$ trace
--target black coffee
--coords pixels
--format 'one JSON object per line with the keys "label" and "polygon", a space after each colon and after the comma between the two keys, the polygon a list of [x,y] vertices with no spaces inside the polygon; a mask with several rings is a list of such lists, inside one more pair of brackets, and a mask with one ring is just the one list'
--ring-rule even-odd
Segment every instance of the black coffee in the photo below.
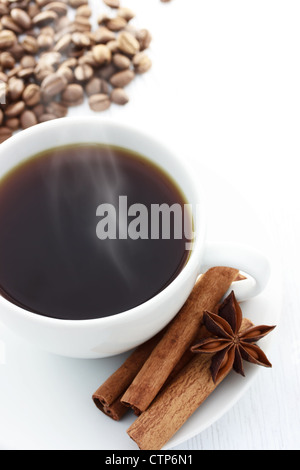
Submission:
{"label": "black coffee", "polygon": [[178,234],[178,217],[170,210],[170,237],[160,212],[160,225],[153,221],[151,210],[165,204],[170,207],[174,204],[183,209],[186,202],[180,191],[174,183],[163,171],[147,160],[124,149],[85,144],[54,149],[33,157],[16,167],[0,181],[0,293],[12,302],[32,312],[54,318],[73,320],[93,319],[113,315],[137,306],[159,293],[179,274],[189,257],[183,227],[180,238]]}

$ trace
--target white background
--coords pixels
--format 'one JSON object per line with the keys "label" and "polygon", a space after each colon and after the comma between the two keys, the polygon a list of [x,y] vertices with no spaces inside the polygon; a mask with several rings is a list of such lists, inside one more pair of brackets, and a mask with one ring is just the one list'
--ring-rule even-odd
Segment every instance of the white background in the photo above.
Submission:
{"label": "white background", "polygon": [[[128,0],[122,4],[132,8],[137,12],[136,24],[150,29],[154,38],[151,47],[152,71],[134,82],[128,89],[133,101],[121,110],[111,109],[108,114],[146,129],[175,146],[186,159],[199,158],[208,167],[226,178],[250,203],[265,222],[274,238],[283,272],[284,294],[282,317],[271,359],[274,368],[266,373],[260,373],[248,392],[224,417],[196,437],[179,446],[178,449],[300,449],[300,306],[299,297],[300,235],[299,212],[300,208],[299,171],[300,143],[299,139],[300,109],[300,1],[282,0],[174,0],[164,5],[157,0]],[[229,212],[231,217],[238,217],[233,208]]]}
{"label": "white background", "polygon": [[[108,117],[127,122],[147,131],[175,147],[184,158],[192,162],[199,158],[206,167],[224,177],[251,205],[267,226],[277,250],[283,276],[284,296],[281,321],[270,359],[274,369],[259,374],[249,390],[235,406],[217,422],[197,436],[181,445],[177,449],[276,449],[300,449],[300,371],[300,337],[299,267],[300,261],[298,241],[300,237],[299,214],[299,176],[298,163],[300,147],[299,138],[300,94],[300,1],[254,0],[177,0],[164,4],[157,0],[128,0],[122,4],[131,8],[138,14],[135,23],[150,30],[154,38],[149,53],[153,61],[153,68],[149,73],[136,79],[127,89],[132,101],[123,108],[113,106],[105,113]],[[233,207],[228,209],[228,219],[240,217]],[[99,10],[99,0],[89,0],[95,10]],[[90,115],[87,105],[82,105],[79,112]],[[74,108],[69,115],[78,113]]]}

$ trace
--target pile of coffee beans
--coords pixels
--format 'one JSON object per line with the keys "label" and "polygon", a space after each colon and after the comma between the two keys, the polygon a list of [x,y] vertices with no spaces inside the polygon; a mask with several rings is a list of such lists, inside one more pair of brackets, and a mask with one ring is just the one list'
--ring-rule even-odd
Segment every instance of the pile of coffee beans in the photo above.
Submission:
{"label": "pile of coffee beans", "polygon": [[97,28],[92,28],[91,19],[92,13],[87,0],[0,0],[0,143],[10,137],[15,130],[27,128],[41,122],[66,116],[70,107],[79,105],[87,98],[92,111],[98,112],[107,110],[112,104],[125,105],[129,100],[125,87],[139,74],[147,72],[151,66],[151,61],[145,51],[149,46],[152,38],[148,29],[138,29],[130,23],[135,15],[130,9],[121,7],[119,0],[102,0],[110,9],[104,7],[105,12],[99,15]]}

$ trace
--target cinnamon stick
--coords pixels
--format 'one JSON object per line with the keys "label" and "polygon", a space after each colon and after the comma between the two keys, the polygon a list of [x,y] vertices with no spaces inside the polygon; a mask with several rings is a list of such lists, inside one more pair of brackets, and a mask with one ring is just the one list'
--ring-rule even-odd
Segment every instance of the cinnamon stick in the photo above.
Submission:
{"label": "cinnamon stick", "polygon": [[[168,377],[162,388],[164,388],[170,384],[170,383],[179,373],[194,357],[195,353],[192,352],[190,348],[184,352],[184,353]],[[207,330],[204,325],[201,325],[199,330],[195,338],[196,343],[209,334]]]}
{"label": "cinnamon stick", "polygon": [[124,394],[121,400],[122,403],[134,409],[137,413],[141,413],[145,411],[154,399],[166,381],[172,371],[196,337],[203,315],[203,310],[213,310],[215,307],[231,286],[232,282],[237,278],[239,271],[233,268],[221,267],[215,267],[210,269],[204,274],[200,278],[186,302],[175,318],[170,324],[162,338],[154,349],[133,381]]}
{"label": "cinnamon stick", "polygon": [[[163,387],[166,387],[184,367],[188,364],[190,360],[194,358],[194,354],[189,347],[184,353],[180,360],[179,361],[176,365],[167,379]],[[195,342],[199,341],[204,337],[209,335],[209,333],[205,326],[201,324],[201,325],[195,337]],[[212,311],[217,314],[220,304],[218,303],[214,309]],[[238,276],[236,280],[238,280],[239,276]]]}
{"label": "cinnamon stick", "polygon": [[127,407],[122,404],[120,400],[122,395],[120,395],[120,397],[114,401],[111,405],[101,405],[103,404],[99,401],[95,403],[98,408],[106,415],[114,420],[118,421],[127,413],[128,409]]}
{"label": "cinnamon stick", "polygon": [[148,357],[163,335],[164,331],[163,330],[143,344],[137,347],[125,361],[97,390],[92,397],[95,404],[99,410],[115,420],[120,420],[129,408],[121,403],[120,399],[125,391],[141,368]]}
{"label": "cinnamon stick", "polygon": [[[160,450],[180,428],[187,420],[224,379],[228,374],[228,372],[221,376],[217,383],[213,382],[210,370],[211,356],[204,354],[200,354],[195,356],[163,391],[161,391],[155,400],[151,405],[130,427],[127,431],[128,435],[135,441],[141,450]],[[243,319],[242,330],[249,327],[253,324],[247,319]]]}

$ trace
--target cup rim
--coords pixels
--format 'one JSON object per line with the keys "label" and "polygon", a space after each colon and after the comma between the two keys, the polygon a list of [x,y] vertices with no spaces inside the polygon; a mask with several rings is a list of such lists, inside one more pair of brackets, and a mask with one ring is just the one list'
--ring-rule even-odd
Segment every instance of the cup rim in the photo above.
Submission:
{"label": "cup rim", "polygon": [[[143,316],[143,312],[149,307],[152,312],[156,306],[158,309],[164,297],[172,298],[182,283],[183,285],[189,277],[191,273],[196,271],[199,276],[200,272],[201,258],[201,250],[204,244],[206,232],[206,217],[201,182],[197,183],[195,175],[192,171],[191,167],[183,160],[179,156],[176,150],[170,146],[165,144],[150,134],[137,128],[130,124],[117,122],[108,118],[98,117],[88,117],[65,117],[41,123],[17,133],[1,144],[0,153],[8,152],[10,147],[24,142],[42,129],[50,129],[63,126],[65,122],[84,125],[93,124],[98,121],[103,125],[121,129],[133,133],[146,140],[150,140],[167,152],[172,154],[172,156],[183,169],[186,174],[197,197],[197,213],[198,217],[201,221],[201,230],[197,230],[191,254],[186,264],[180,272],[172,282],[160,292],[150,299],[137,306],[110,316],[92,319],[74,320],[60,319],[37,314],[16,305],[0,295],[0,304],[17,314],[31,321],[47,326],[65,326],[73,328],[79,328],[93,326],[112,326],[122,320],[134,320],[136,317],[139,322]],[[165,171],[166,169],[162,164],[161,166]],[[14,164],[10,169],[15,168]],[[181,189],[181,184],[177,184]],[[148,155],[146,158],[151,159]],[[24,157],[21,161],[25,161]]]}

